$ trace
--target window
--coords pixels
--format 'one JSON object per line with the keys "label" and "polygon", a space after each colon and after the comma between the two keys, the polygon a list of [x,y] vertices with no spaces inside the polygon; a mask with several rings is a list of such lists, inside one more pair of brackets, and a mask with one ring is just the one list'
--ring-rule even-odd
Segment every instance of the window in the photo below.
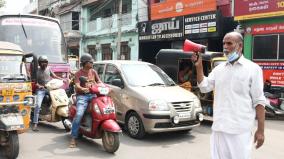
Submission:
{"label": "window", "polygon": [[104,79],[104,83],[111,84],[112,84],[112,81],[116,79],[118,79],[122,80],[121,76],[117,68],[113,65],[109,65],[111,64],[107,65],[106,70],[106,71]]}
{"label": "window", "polygon": [[109,8],[107,9],[105,9],[103,13],[103,18],[112,16],[111,11],[111,9]]}
{"label": "window", "polygon": [[79,12],[72,12],[72,30],[79,30]]}
{"label": "window", "polygon": [[89,54],[90,54],[96,62],[97,59],[97,53],[96,46],[94,45],[89,45],[87,46]]}
{"label": "window", "polygon": [[[279,35],[257,35],[259,36],[255,36],[253,40],[253,59],[258,60],[273,60],[284,59],[284,55],[280,55],[279,54],[278,45],[279,39]],[[283,48],[282,50],[282,54],[283,54]],[[284,40],[284,39],[282,40],[283,42]]]}
{"label": "window", "polygon": [[131,53],[130,48],[128,45],[128,42],[122,42],[121,45],[121,59],[124,60],[130,60],[130,51]]}
{"label": "window", "polygon": [[102,64],[94,64],[94,68],[98,74],[99,76],[102,81],[104,80],[103,77],[104,66],[106,65]]}
{"label": "window", "polygon": [[112,52],[111,45],[109,44],[102,44],[102,60],[112,60],[113,59],[112,56]]}

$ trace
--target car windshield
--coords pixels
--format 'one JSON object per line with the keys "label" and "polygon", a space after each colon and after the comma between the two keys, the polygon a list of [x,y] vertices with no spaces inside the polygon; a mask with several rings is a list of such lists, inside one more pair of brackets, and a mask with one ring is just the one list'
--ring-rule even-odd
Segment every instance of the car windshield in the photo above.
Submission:
{"label": "car windshield", "polygon": [[0,55],[0,82],[9,82],[14,81],[12,82],[23,81],[27,81],[27,74],[26,69],[24,63],[22,63],[22,56],[18,55],[17,56],[13,55]]}
{"label": "car windshield", "polygon": [[164,72],[158,67],[154,65],[146,64],[123,64],[122,67],[122,71],[124,74],[129,85],[134,86],[171,86],[175,85],[174,81]]}
{"label": "car windshield", "polygon": [[24,52],[37,54],[37,56],[44,55],[48,56],[49,62],[54,63],[62,63],[67,61],[67,52],[65,47],[64,38],[61,32],[59,24],[53,21],[35,18],[21,17],[23,18],[15,17],[9,17],[7,18],[2,18],[0,21],[0,41],[4,41],[11,42],[17,44],[22,48]]}

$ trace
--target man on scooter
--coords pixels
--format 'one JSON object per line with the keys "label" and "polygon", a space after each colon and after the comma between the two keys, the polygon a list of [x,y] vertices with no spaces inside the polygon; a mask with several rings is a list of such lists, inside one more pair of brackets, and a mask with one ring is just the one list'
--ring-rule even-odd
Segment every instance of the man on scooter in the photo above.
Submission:
{"label": "man on scooter", "polygon": [[48,66],[48,57],[43,55],[38,58],[38,63],[40,67],[37,72],[37,76],[36,79],[37,81],[36,85],[37,89],[36,90],[37,100],[36,105],[34,110],[33,125],[34,123],[32,130],[34,131],[38,131],[38,127],[37,129],[39,114],[41,105],[45,95],[49,93],[48,92],[45,88],[45,84],[51,80],[53,78],[59,79],[64,81],[65,80],[55,75]]}
{"label": "man on scooter", "polygon": [[[69,147],[71,148],[75,148],[76,146],[76,140],[78,136],[79,131],[80,123],[85,111],[87,108],[89,102],[90,102],[94,95],[90,93],[89,92],[89,88],[90,88],[92,84],[101,83],[101,81],[97,73],[93,68],[93,61],[94,61],[91,55],[89,54],[85,54],[80,57],[80,61],[82,66],[81,69],[76,72],[74,81],[75,83],[75,87],[77,100],[76,107],[77,108],[76,115],[72,123],[71,138],[72,136],[71,141]],[[81,86],[79,78],[83,76],[87,78],[86,84],[85,82],[83,86],[82,84]]]}

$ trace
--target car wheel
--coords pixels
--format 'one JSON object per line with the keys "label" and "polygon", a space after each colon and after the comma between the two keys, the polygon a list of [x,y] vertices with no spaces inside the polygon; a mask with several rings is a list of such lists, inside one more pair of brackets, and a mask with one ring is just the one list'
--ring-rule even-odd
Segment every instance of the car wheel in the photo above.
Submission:
{"label": "car wheel", "polygon": [[140,139],[144,137],[145,135],[145,130],[141,119],[137,113],[136,112],[132,112],[127,116],[126,121],[126,129],[129,135],[133,138]]}

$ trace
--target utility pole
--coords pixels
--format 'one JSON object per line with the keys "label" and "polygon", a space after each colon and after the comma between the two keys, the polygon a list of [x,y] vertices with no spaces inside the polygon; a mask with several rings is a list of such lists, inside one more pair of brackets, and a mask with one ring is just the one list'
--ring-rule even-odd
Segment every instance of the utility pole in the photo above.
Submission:
{"label": "utility pole", "polygon": [[121,28],[122,24],[121,26],[122,20],[122,0],[118,0],[119,3],[118,14],[117,29],[118,27],[117,42],[117,59],[120,60],[121,58],[120,54],[121,46]]}

